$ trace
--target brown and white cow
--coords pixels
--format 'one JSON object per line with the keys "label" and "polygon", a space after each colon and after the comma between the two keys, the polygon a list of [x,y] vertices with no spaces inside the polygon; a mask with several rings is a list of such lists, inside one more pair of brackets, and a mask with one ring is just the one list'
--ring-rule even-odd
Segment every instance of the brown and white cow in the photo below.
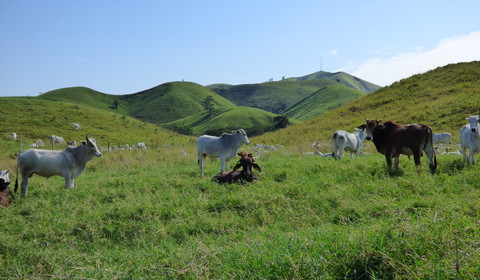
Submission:
{"label": "brown and white cow", "polygon": [[398,168],[400,154],[408,155],[409,156],[413,155],[415,164],[417,167],[417,171],[420,172],[421,168],[420,156],[425,152],[430,163],[430,172],[434,174],[437,166],[437,162],[432,140],[432,128],[426,125],[418,124],[401,125],[391,121],[387,121],[382,125],[380,120],[367,120],[366,121],[367,126],[366,131],[366,140],[372,140],[378,152],[385,155],[389,171],[391,171],[392,161],[392,157],[395,158],[394,166],[396,171]]}

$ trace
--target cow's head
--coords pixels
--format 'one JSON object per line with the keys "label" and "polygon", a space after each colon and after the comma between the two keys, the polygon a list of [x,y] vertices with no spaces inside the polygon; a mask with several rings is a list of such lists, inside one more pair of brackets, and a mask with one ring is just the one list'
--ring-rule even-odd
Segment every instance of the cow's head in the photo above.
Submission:
{"label": "cow's head", "polygon": [[378,125],[380,124],[381,120],[370,120],[366,119],[365,130],[365,139],[368,140],[373,140],[373,132]]}
{"label": "cow's head", "polygon": [[82,144],[87,146],[88,150],[91,154],[93,154],[98,157],[102,156],[102,155],[98,148],[96,144],[96,140],[94,138],[90,138],[87,136],[86,135],[86,140],[84,143],[82,140]]}
{"label": "cow's head", "polygon": [[362,142],[366,137],[366,135],[365,130],[367,126],[366,124],[361,124],[363,125],[358,126],[356,129],[358,133],[358,136],[361,140]]}
{"label": "cow's head", "polygon": [[232,132],[233,134],[238,136],[240,139],[240,141],[244,144],[248,144],[246,145],[250,144],[247,134],[243,129],[240,129]]}
{"label": "cow's head", "polygon": [[245,156],[245,154],[239,153],[237,154],[242,157],[241,158],[236,165],[233,170],[233,171],[237,171],[239,168],[243,167],[242,171],[247,178],[253,178],[252,167],[257,170],[261,172],[261,168],[260,167],[255,161],[251,153]]}
{"label": "cow's head", "polygon": [[478,127],[479,121],[480,119],[478,115],[476,116],[471,116],[468,118],[465,119],[469,121],[470,128],[472,132],[476,132],[479,128]]}

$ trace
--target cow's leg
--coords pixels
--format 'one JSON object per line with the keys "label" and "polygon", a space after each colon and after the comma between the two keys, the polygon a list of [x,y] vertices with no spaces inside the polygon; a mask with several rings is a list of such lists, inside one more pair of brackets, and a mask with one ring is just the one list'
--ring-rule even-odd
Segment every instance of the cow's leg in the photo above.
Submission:
{"label": "cow's leg", "polygon": [[28,186],[28,181],[30,176],[31,176],[30,174],[26,174],[22,173],[21,189],[22,197],[25,197],[26,195],[27,190]]}
{"label": "cow's leg", "polygon": [[224,169],[228,171],[230,168],[229,166],[231,158],[227,158],[226,160],[225,158],[225,168],[227,169]]}
{"label": "cow's leg", "polygon": [[385,157],[386,157],[387,167],[389,172],[391,172],[392,164],[392,156],[390,154],[386,154]]}
{"label": "cow's leg", "polygon": [[470,147],[469,151],[470,153],[470,162],[473,164],[475,164],[475,160],[474,156],[475,152],[475,147]]}
{"label": "cow's leg", "polygon": [[72,181],[73,183],[73,180],[70,175],[71,174],[65,174],[64,177],[65,182],[66,186],[66,189],[71,189],[73,186]]}
{"label": "cow's leg", "polygon": [[419,174],[421,171],[421,163],[420,158],[422,154],[422,152],[418,150],[414,150],[412,149],[413,156],[415,165],[416,165],[417,171]]}
{"label": "cow's leg", "polygon": [[225,171],[225,159],[224,157],[220,157],[220,172]]}
{"label": "cow's leg", "polygon": [[198,161],[201,174],[202,177],[204,177],[204,172],[206,161],[206,155],[202,154],[198,155]]}
{"label": "cow's leg", "polygon": [[464,162],[465,163],[467,162],[466,149],[466,148],[462,146],[461,148],[461,152],[463,156]]}
{"label": "cow's leg", "polygon": [[394,159],[394,167],[395,171],[398,171],[400,158],[400,155],[397,155]]}

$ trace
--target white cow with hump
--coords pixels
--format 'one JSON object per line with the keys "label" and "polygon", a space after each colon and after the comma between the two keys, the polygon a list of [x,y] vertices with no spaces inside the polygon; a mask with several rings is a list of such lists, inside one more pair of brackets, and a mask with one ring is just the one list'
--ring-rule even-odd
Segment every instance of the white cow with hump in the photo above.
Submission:
{"label": "white cow with hump", "polygon": [[333,149],[332,156],[337,160],[342,158],[344,151],[349,151],[351,158],[355,152],[355,157],[357,158],[361,151],[362,146],[365,138],[365,129],[367,125],[363,124],[356,128],[356,132],[352,133],[347,132],[343,130],[336,131],[332,137],[332,143]]}
{"label": "white cow with hump", "polygon": [[206,160],[207,156],[212,159],[220,158],[220,164],[221,168],[220,171],[224,171],[229,169],[229,163],[231,159],[235,157],[237,153],[239,148],[244,144],[248,144],[250,143],[246,133],[243,129],[241,129],[234,131],[230,134],[224,133],[219,137],[207,135],[200,136],[196,143],[198,157],[198,161],[202,177],[204,176],[204,172]]}
{"label": "white cow with hump", "polygon": [[[82,141],[82,144],[76,147],[70,146],[63,150],[53,150],[31,149],[21,152],[18,157],[17,164],[19,170],[22,177],[21,188],[22,192],[22,196],[26,196],[29,178],[34,174],[48,178],[55,175],[63,176],[66,184],[66,188],[69,189],[75,186],[74,181],[84,170],[86,166],[86,163],[94,157],[98,157],[102,155],[97,146],[93,138],[86,137],[86,141]],[[18,185],[18,176],[15,185],[15,192],[17,191]]]}
{"label": "white cow with hump", "polygon": [[[469,121],[469,124],[463,126],[460,131],[460,140],[461,148],[464,159],[465,162],[475,164],[474,153],[480,152],[480,132],[479,121],[480,119],[478,115],[476,116],[471,116],[465,119]],[[467,157],[466,150],[469,149],[469,160]]]}

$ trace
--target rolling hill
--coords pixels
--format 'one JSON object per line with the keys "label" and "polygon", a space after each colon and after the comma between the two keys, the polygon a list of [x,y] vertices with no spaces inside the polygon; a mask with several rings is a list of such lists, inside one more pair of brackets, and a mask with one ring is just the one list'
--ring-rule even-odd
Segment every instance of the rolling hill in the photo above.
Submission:
{"label": "rolling hill", "polygon": [[110,95],[82,87],[59,89],[42,94],[38,98],[47,100],[62,101],[83,105],[128,115],[144,121],[159,124],[164,124],[203,111],[205,107],[201,104],[207,96],[212,96],[215,106],[224,107],[235,107],[233,103],[202,86],[195,83],[187,82],[173,82],[163,84],[147,90],[132,94],[124,95]]}
{"label": "rolling hill", "polygon": [[333,132],[340,129],[351,131],[360,124],[364,123],[366,119],[390,120],[400,123],[423,123],[431,126],[435,132],[448,132],[452,133],[454,141],[458,143],[459,130],[465,123],[465,117],[480,114],[480,61],[453,64],[438,68],[422,74],[418,74],[371,93],[345,105],[327,112],[322,115],[306,121],[301,124],[292,126],[273,133],[266,133],[256,138],[259,142],[301,146],[305,149],[310,149],[309,145],[313,142],[319,141],[325,143],[330,143],[330,138]]}
{"label": "rolling hill", "polygon": [[[356,97],[363,93],[368,93],[380,88],[380,87],[343,72],[331,73],[321,71],[305,76],[285,79],[280,81],[255,84],[238,85],[234,86],[223,84],[216,84],[208,86],[211,89],[234,103],[238,105],[259,108],[273,113],[282,114],[288,110],[293,106],[321,89],[331,85],[344,85],[347,93],[358,92],[353,96]],[[350,96],[347,101],[342,100],[345,94],[342,94],[335,103],[340,104],[344,104],[352,99]],[[321,107],[325,107],[322,99],[318,98],[314,100]],[[326,90],[335,89],[328,87]],[[334,92],[339,92],[336,87]],[[331,98],[327,103],[332,103]]]}
{"label": "rolling hill", "polygon": [[305,98],[293,106],[281,115],[283,115],[296,120],[304,121],[310,119],[349,102],[367,94],[365,93],[348,87],[342,84],[335,84],[326,86],[315,92],[311,95]]}
{"label": "rolling hill", "polygon": [[[184,134],[195,135],[200,135],[205,133],[220,134],[231,129],[244,128],[251,136],[275,129],[276,124],[274,120],[275,114],[258,109],[252,110],[248,108],[238,106],[205,87],[192,82],[172,82],[163,84],[145,91],[127,95],[110,95],[87,88],[82,87],[59,89],[42,94],[38,98],[44,100],[61,101],[88,106],[112,112],[116,112],[136,118],[143,121],[165,126],[170,129]],[[206,110],[204,103],[207,98],[211,98],[212,112]],[[239,113],[243,111],[243,115]]]}

